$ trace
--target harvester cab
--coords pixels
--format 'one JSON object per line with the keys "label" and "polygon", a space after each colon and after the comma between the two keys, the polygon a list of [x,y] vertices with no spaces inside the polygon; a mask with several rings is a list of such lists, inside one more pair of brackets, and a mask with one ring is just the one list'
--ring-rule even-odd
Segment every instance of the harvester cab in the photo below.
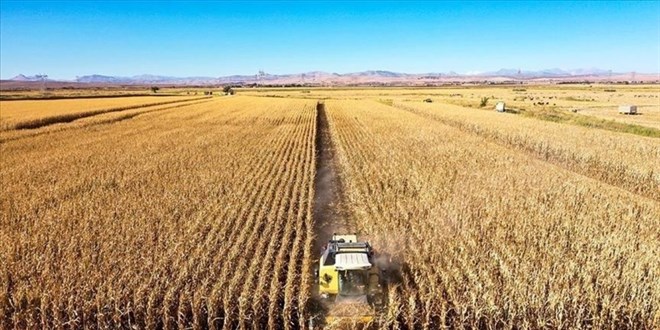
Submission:
{"label": "harvester cab", "polygon": [[345,319],[353,321],[359,320],[367,322],[372,321],[375,311],[384,307],[384,285],[380,270],[374,262],[374,251],[368,242],[359,242],[356,235],[339,235],[335,234],[323,250],[316,275],[320,296],[328,301],[330,306],[328,313],[327,322]]}

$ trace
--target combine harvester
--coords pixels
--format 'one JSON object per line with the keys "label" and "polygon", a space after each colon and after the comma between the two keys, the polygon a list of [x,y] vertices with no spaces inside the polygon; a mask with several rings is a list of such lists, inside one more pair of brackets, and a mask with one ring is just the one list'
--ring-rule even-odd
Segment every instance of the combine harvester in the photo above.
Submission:
{"label": "combine harvester", "polygon": [[[332,238],[324,248],[315,273],[315,279],[318,285],[319,293],[327,308],[327,313],[325,319],[325,326],[367,326],[374,323],[376,314],[385,306],[385,272],[374,263],[374,251],[368,242],[359,242],[356,235],[340,235],[334,234]],[[314,325],[310,322],[310,328]]]}

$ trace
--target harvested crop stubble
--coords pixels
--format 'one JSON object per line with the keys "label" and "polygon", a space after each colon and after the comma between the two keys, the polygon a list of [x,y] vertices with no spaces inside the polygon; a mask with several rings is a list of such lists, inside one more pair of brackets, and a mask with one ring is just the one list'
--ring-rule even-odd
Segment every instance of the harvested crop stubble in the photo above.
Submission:
{"label": "harvested crop stubble", "polygon": [[660,206],[658,202],[560,168],[523,152],[502,147],[485,139],[410,112],[369,101],[325,101],[331,129],[336,139],[340,166],[352,219],[359,231],[368,235],[375,246],[391,254],[401,264],[401,281],[390,288],[388,309],[382,315],[383,327],[436,329],[444,326],[459,328],[657,328],[660,314],[660,267],[656,261],[660,251]]}
{"label": "harvested crop stubble", "polygon": [[193,98],[189,97],[133,97],[111,98],[83,99],[46,100],[14,101],[0,101],[0,131],[15,129],[31,129],[62,122],[68,122],[82,118],[105,113],[180,102],[199,99],[199,97]]}
{"label": "harvested crop stubble", "polygon": [[327,314],[332,317],[324,326],[324,329],[369,329],[373,327],[377,324],[374,320],[366,321],[362,319],[365,315],[373,315],[373,310],[368,304],[361,304],[343,303],[331,306]]}
{"label": "harvested crop stubble", "polygon": [[0,143],[12,140],[19,139],[71,129],[77,129],[94,125],[107,124],[115,123],[119,121],[131,119],[148,113],[180,108],[212,101],[209,97],[203,99],[196,99],[183,102],[176,102],[163,105],[154,105],[128,109],[119,111],[113,111],[96,114],[92,116],[83,117],[71,122],[57,123],[29,130],[19,129],[0,131]]}
{"label": "harvested crop stubble", "polygon": [[307,274],[311,271],[312,229],[310,206],[314,167],[315,103],[302,100],[264,100],[242,97],[233,97],[149,114],[107,125],[79,128],[7,142],[0,144],[2,156],[0,170],[3,187],[0,203],[0,258],[4,263],[0,271],[0,328],[57,328],[66,326],[100,328],[234,328],[238,326],[281,328],[298,327],[310,294]]}

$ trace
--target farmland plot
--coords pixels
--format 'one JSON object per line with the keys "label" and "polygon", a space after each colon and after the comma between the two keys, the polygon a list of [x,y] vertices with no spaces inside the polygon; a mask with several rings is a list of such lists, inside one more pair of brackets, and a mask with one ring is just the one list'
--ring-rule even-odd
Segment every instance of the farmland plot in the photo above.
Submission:
{"label": "farmland plot", "polygon": [[235,97],[144,114],[111,124],[84,126],[0,143],[2,190],[0,205],[0,328],[52,328],[75,327],[108,328],[232,328],[239,326],[280,328],[297,327],[309,297],[310,254],[313,234],[310,206],[314,168],[315,102],[300,100],[269,100]]}
{"label": "farmland plot", "polygon": [[312,279],[313,263],[322,244],[334,230],[354,232],[370,241],[391,268],[387,310],[377,316],[376,328],[657,328],[660,316],[660,268],[657,263],[660,247],[659,163],[660,147],[656,139],[477,110],[437,102],[425,105],[418,100],[426,91],[377,90],[343,91],[313,91],[327,98],[321,113],[315,99],[260,97],[182,98],[173,103],[105,106],[89,112],[87,105],[70,108],[87,116],[20,130],[14,123],[41,121],[51,113],[16,114],[0,133],[0,261],[0,328],[272,328],[304,328],[308,319],[322,316],[315,306]]}
{"label": "farmland plot", "polygon": [[516,149],[502,146],[483,137],[404,110],[370,101],[326,101],[331,129],[336,140],[347,205],[358,232],[367,234],[377,248],[392,255],[392,265],[398,267],[402,277],[390,287],[388,310],[382,315],[383,327],[392,328],[521,328],[655,328],[660,314],[660,268],[656,260],[660,252],[660,206],[657,201],[566,170]]}
{"label": "farmland plot", "polygon": [[[0,143],[15,140],[67,130],[76,129],[104,124],[110,124],[125,120],[128,120],[144,114],[186,107],[193,105],[210,102],[211,98],[195,98],[163,102],[133,106],[123,106],[116,108],[77,112],[60,116],[50,116],[47,111],[40,117],[26,121],[30,123],[39,123],[46,124],[40,126],[27,129],[16,129],[0,130]],[[43,110],[49,109],[45,105]]]}
{"label": "farmland plot", "polygon": [[16,129],[32,129],[62,122],[69,122],[77,119],[105,113],[181,102],[199,99],[199,97],[165,96],[161,97],[128,97],[106,98],[78,99],[38,100],[0,101],[0,131]]}
{"label": "farmland plot", "polygon": [[395,102],[396,106],[485,138],[504,146],[523,151],[536,157],[588,176],[595,178],[656,200],[660,202],[660,139],[556,123],[528,118],[521,118],[513,114],[499,113],[492,111],[481,111],[453,105],[438,103],[428,104],[417,102]]}

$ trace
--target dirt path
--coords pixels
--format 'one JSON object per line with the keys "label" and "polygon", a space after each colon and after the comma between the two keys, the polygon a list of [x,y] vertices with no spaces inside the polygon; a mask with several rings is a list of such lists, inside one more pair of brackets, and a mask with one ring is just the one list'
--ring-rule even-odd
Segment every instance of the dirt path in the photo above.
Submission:
{"label": "dirt path", "polygon": [[[316,119],[317,131],[315,144],[316,148],[316,174],[314,184],[315,191],[314,198],[313,214],[316,238],[313,251],[316,261],[320,256],[322,249],[334,233],[351,233],[353,228],[346,223],[348,218],[342,208],[342,189],[339,174],[335,148],[330,130],[328,116],[326,112],[326,105],[320,100],[317,106],[317,115]],[[310,309],[313,315],[313,323],[315,328],[325,328],[325,318],[329,311],[330,307],[319,295],[318,286],[314,285]]]}
{"label": "dirt path", "polygon": [[[316,238],[314,246],[317,261],[324,246],[332,237],[333,233],[344,234],[357,233],[360,240],[368,240],[368,236],[356,232],[356,226],[351,223],[349,210],[343,204],[344,192],[339,172],[337,149],[331,133],[329,119],[325,103],[320,100],[317,106],[317,114],[316,121],[317,129],[316,142],[316,175],[314,184],[315,190],[313,212]],[[334,313],[333,306],[320,298],[316,284],[312,291],[313,295],[310,308],[313,315],[315,328],[325,328],[325,317]],[[400,283],[400,266],[393,264],[389,255],[384,254],[375,261],[381,269],[388,269],[387,281],[391,283]]]}
{"label": "dirt path", "polygon": [[332,139],[329,124],[324,102],[319,102],[317,106],[317,115],[316,122],[317,126],[316,147],[317,153],[316,164],[315,191],[313,213],[315,226],[316,238],[315,247],[319,254],[322,246],[331,238],[333,233],[343,233],[352,232],[350,227],[345,223],[347,218],[342,211],[341,203],[342,189],[339,176],[335,148]]}

